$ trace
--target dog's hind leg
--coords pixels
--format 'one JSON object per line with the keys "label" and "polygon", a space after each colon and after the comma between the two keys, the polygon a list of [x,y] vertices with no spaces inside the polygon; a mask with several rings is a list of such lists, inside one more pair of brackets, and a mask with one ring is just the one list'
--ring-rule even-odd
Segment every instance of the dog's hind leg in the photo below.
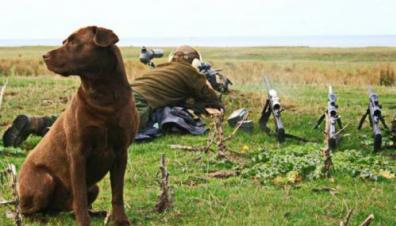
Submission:
{"label": "dog's hind leg", "polygon": [[91,208],[93,202],[95,201],[98,196],[99,192],[99,188],[96,184],[88,188],[88,192],[87,196],[88,200],[88,204]]}
{"label": "dog's hind leg", "polygon": [[99,192],[99,188],[96,184],[88,188],[88,195],[87,193],[88,203],[89,213],[90,217],[96,217],[103,218],[107,216],[107,211],[95,210],[93,210],[92,205],[94,201],[95,201],[98,196]]}
{"label": "dog's hind leg", "polygon": [[20,206],[22,214],[27,215],[42,211],[46,209],[51,200],[50,200],[54,191],[55,186],[55,182],[53,177],[44,169],[30,168],[22,168],[20,175],[19,181],[18,192],[20,200]]}

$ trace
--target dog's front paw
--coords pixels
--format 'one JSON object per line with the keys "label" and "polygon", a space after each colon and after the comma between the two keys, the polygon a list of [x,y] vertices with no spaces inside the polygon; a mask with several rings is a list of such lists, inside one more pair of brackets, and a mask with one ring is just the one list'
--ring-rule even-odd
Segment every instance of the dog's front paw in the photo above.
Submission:
{"label": "dog's front paw", "polygon": [[119,226],[127,226],[131,225],[129,220],[125,213],[117,214],[116,215],[113,211],[112,217],[113,216],[112,218],[114,225]]}
{"label": "dog's front paw", "polygon": [[115,219],[113,220],[114,224],[114,225],[119,226],[129,226],[131,225],[129,220],[126,218],[124,219]]}

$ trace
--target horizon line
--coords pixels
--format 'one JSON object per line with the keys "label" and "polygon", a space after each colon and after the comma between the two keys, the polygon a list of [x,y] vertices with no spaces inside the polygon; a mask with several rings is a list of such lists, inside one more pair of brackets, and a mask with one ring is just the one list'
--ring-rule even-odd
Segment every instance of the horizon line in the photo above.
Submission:
{"label": "horizon line", "polygon": [[[314,35],[292,36],[223,36],[201,37],[142,37],[120,38],[119,46],[137,46],[173,47],[184,43],[192,46],[209,47],[269,47],[290,46],[319,47],[396,47],[396,34],[394,35]],[[48,38],[42,39],[36,39],[0,39],[0,46],[7,47],[36,46],[58,46],[63,39]]]}
{"label": "horizon line", "polygon": [[[166,39],[189,38],[275,38],[280,37],[278,38],[286,37],[284,38],[291,37],[365,37],[392,36],[396,36],[396,32],[395,34],[318,34],[296,35],[234,35],[226,36],[228,35],[200,36],[165,36],[161,37],[151,36],[142,36],[126,37],[122,39],[139,39],[143,38],[158,39]],[[0,40],[46,40],[63,39],[65,38],[55,37],[51,37],[47,38],[41,37],[35,37],[31,38],[0,38]]]}

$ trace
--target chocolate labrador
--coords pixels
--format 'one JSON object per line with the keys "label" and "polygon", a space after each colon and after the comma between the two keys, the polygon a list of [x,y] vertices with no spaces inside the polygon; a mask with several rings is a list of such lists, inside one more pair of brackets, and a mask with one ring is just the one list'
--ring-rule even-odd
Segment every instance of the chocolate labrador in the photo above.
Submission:
{"label": "chocolate labrador", "polygon": [[66,109],[60,116],[37,146],[32,150],[23,164],[20,171],[18,192],[20,197],[21,212],[26,215],[38,212],[57,211],[74,211],[78,225],[90,225],[90,218],[88,212],[88,208],[98,195],[99,190],[96,184],[110,171],[110,175],[112,194],[112,219],[116,225],[130,225],[129,221],[125,213],[123,197],[124,177],[127,161],[127,150],[137,132],[138,124],[138,117],[130,87],[128,83],[122,58],[117,46],[118,38],[112,31],[101,27],[91,26],[80,29],[69,36],[60,48],[48,52],[43,57],[48,69],[63,76],[78,75],[81,80],[81,85]]}

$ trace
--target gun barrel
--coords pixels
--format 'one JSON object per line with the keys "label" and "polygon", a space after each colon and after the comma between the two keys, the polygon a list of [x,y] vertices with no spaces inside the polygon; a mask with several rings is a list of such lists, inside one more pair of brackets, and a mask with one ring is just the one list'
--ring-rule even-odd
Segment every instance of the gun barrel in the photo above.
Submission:
{"label": "gun barrel", "polygon": [[368,90],[370,102],[371,102],[376,105],[379,105],[378,96],[374,90],[373,90],[371,86],[369,86]]}
{"label": "gun barrel", "polygon": [[276,90],[272,89],[269,81],[267,77],[265,75],[263,79],[264,81],[264,85],[265,85],[268,92],[268,98],[264,107],[261,118],[260,119],[260,126],[264,129],[268,128],[266,126],[268,119],[272,113],[274,119],[275,125],[278,142],[280,143],[284,142],[286,135],[285,131],[284,126],[281,119],[281,113],[282,111],[280,101],[278,96]]}
{"label": "gun barrel", "polygon": [[336,149],[337,143],[336,123],[337,119],[333,117],[330,117],[328,120],[330,121],[327,130],[327,137],[328,147],[333,150]]}
{"label": "gun barrel", "polygon": [[327,110],[326,121],[327,119],[326,128],[326,134],[327,139],[328,147],[333,150],[336,149],[337,143],[337,137],[336,126],[337,120],[339,120],[337,113],[337,109],[338,107],[336,103],[337,98],[335,92],[334,94],[332,86],[328,86],[328,97]]}
{"label": "gun barrel", "polygon": [[372,126],[373,131],[374,145],[374,150],[375,152],[380,150],[382,145],[382,138],[381,131],[379,127],[379,124],[377,123],[373,123]]}
{"label": "gun barrel", "polygon": [[[369,87],[369,108],[371,116],[371,117],[375,117],[379,119],[381,116],[381,107],[379,103],[378,95]],[[374,118],[373,119],[374,121]]]}
{"label": "gun barrel", "polygon": [[331,86],[329,86],[328,101],[328,106],[327,110],[329,115],[332,117],[336,117],[337,115],[337,107],[336,102],[337,98]]}
{"label": "gun barrel", "polygon": [[373,92],[374,93],[372,88],[370,84],[368,87],[368,92],[370,96]]}
{"label": "gun barrel", "polygon": [[330,117],[337,117],[337,108],[331,103],[329,103],[328,106],[328,113]]}
{"label": "gun barrel", "polygon": [[382,117],[381,112],[381,107],[379,103],[378,95],[374,92],[371,86],[370,85],[368,89],[369,93],[369,111],[370,123],[372,128],[374,140],[374,151],[379,151],[381,148],[382,144],[382,140],[381,129],[379,125],[380,122]]}
{"label": "gun barrel", "polygon": [[[277,94],[276,90],[272,89],[272,88],[268,79],[265,75],[264,78],[264,83],[268,92],[269,96],[271,100],[271,102],[278,103],[276,104],[280,105],[279,100],[278,94]],[[270,104],[273,105],[275,104]]]}
{"label": "gun barrel", "polygon": [[271,90],[271,86],[269,81],[267,77],[265,75],[264,77],[264,83],[266,87],[266,88],[269,92]]}

